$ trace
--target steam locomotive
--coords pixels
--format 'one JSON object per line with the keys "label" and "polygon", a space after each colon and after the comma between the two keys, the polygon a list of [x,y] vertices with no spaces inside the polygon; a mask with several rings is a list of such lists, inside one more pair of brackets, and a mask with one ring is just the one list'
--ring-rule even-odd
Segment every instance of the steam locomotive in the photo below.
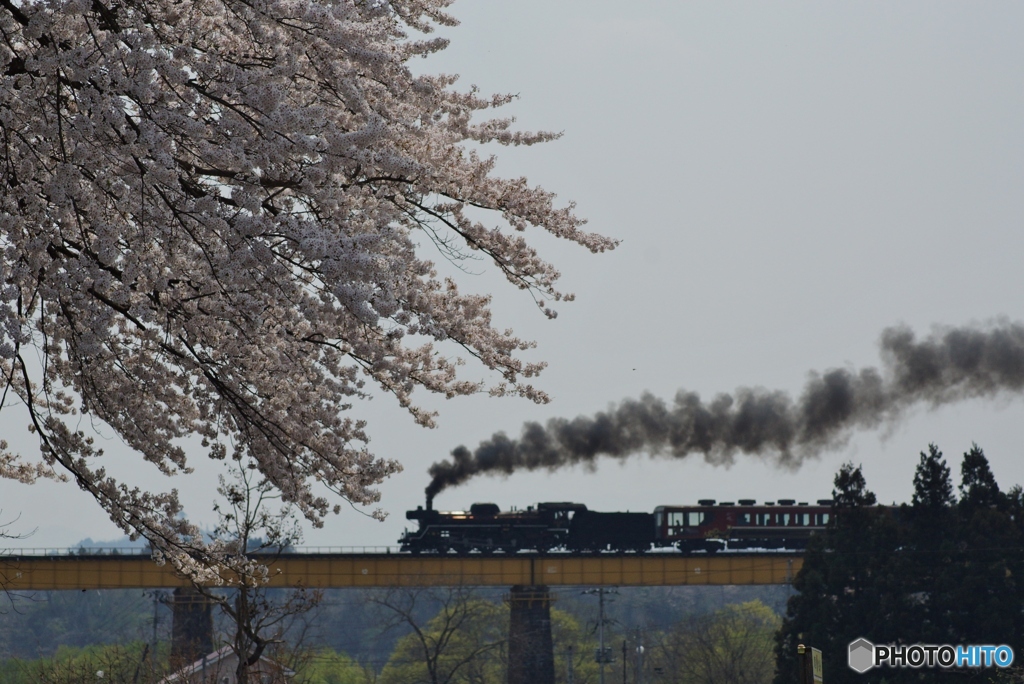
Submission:
{"label": "steam locomotive", "polygon": [[494,503],[474,503],[468,511],[436,511],[430,505],[406,512],[406,519],[417,521],[418,529],[405,531],[399,540],[402,552],[420,553],[503,553],[564,551],[578,553],[642,553],[655,549],[676,549],[684,553],[750,549],[803,550],[812,534],[825,530],[832,514],[832,500],[817,500],[816,505],[784,499],[759,505],[749,498],[727,503],[706,499],[693,506],[659,506],[652,512],[592,512],[584,504],[567,502],[545,502],[519,510],[503,511]]}

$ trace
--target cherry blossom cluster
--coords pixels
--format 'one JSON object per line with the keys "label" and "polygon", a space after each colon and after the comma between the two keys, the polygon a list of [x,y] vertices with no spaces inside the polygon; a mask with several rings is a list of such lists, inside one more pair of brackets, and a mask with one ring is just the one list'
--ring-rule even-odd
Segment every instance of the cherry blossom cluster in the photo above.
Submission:
{"label": "cherry blossom cluster", "polygon": [[[167,476],[190,470],[183,439],[198,435],[209,457],[250,463],[317,526],[336,505],[324,491],[363,506],[380,500],[375,486],[401,466],[370,453],[365,423],[349,413],[375,386],[388,392],[424,426],[435,419],[412,400],[417,387],[449,397],[479,392],[547,400],[529,381],[544,366],[518,358],[532,344],[492,325],[488,296],[462,292],[453,280],[441,277],[428,256],[483,257],[552,316],[547,304],[571,297],[556,288],[558,273],[528,242],[530,231],[544,230],[600,253],[615,241],[584,231],[571,206],[558,208],[550,191],[493,175],[494,159],[476,154],[477,143],[528,145],[553,139],[556,134],[516,132],[509,118],[486,118],[510,98],[456,90],[454,76],[415,76],[407,62],[443,50],[447,41],[431,36],[433,27],[455,23],[440,0],[0,0],[0,372],[5,380],[1,407],[23,410],[41,445],[41,459],[18,455],[0,442],[0,475],[24,481],[40,476],[69,477],[93,496],[124,531],[148,538],[160,555],[195,575],[210,565],[198,531],[182,517],[176,492],[152,493],[113,480],[82,423],[102,424]],[[466,379],[462,356],[479,363],[480,377]]]}

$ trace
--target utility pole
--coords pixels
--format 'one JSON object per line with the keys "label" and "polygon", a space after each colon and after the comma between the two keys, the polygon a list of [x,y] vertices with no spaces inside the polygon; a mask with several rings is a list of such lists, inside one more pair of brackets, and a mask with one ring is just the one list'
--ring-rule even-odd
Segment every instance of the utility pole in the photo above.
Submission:
{"label": "utility pole", "polygon": [[599,665],[599,680],[600,684],[605,684],[605,667],[607,658],[606,655],[604,637],[604,587],[598,588],[599,602],[599,655],[598,659]]}
{"label": "utility pole", "polygon": [[613,588],[610,590],[600,586],[598,589],[588,590],[581,593],[588,594],[597,594],[599,598],[599,618],[598,622],[599,646],[595,658],[599,665],[599,684],[606,684],[605,676],[607,664],[614,662],[614,659],[611,654],[611,647],[605,647],[605,634],[604,629],[606,621],[604,615],[605,593],[616,593]]}
{"label": "utility pole", "polygon": [[158,625],[159,617],[158,613],[160,604],[166,601],[166,592],[159,590],[155,590],[151,592],[153,598],[154,604],[152,639],[150,651],[150,666],[151,672],[155,674],[156,670],[156,663],[158,644]]}
{"label": "utility pole", "polygon": [[567,678],[566,680],[567,684],[574,684],[574,679],[573,648],[571,645],[566,648],[567,664]]}
{"label": "utility pole", "polygon": [[627,643],[625,638],[622,643],[622,684],[627,684]]}
{"label": "utility pole", "polygon": [[154,613],[153,622],[152,645],[153,652],[155,653],[157,645],[158,631],[158,611],[160,600],[159,592],[154,592]]}

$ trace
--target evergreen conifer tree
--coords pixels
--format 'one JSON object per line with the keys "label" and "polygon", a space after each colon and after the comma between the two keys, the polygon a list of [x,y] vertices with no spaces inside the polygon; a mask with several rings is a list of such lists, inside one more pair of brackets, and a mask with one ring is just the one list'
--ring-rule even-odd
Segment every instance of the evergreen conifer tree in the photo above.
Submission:
{"label": "evergreen conifer tree", "polygon": [[1000,490],[982,449],[975,444],[964,456],[961,466],[961,499],[957,507],[956,552],[947,564],[948,621],[952,635],[974,643],[1006,643],[1021,633],[1021,589],[1019,585],[1022,570],[1019,531],[1007,508],[1008,499]]}
{"label": "evergreen conifer tree", "polygon": [[894,570],[894,589],[903,608],[900,616],[901,639],[907,642],[935,643],[939,644],[956,642],[949,615],[953,608],[949,600],[954,592],[958,574],[949,566],[956,551],[958,529],[954,508],[956,502],[950,469],[937,445],[929,444],[927,453],[922,452],[915,472],[912,505],[901,507],[901,518],[905,519],[901,532],[903,553]]}
{"label": "evergreen conifer tree", "polygon": [[995,479],[983,450],[974,443],[972,449],[964,454],[961,469],[961,484],[959,488],[961,499],[960,506],[961,510],[974,510],[979,508],[998,506],[1003,502],[1003,496]]}
{"label": "evergreen conifer tree", "polygon": [[796,647],[800,643],[821,649],[826,669],[825,680],[831,683],[857,682],[859,675],[846,667],[848,644],[859,637],[869,635],[878,623],[878,607],[885,602],[878,596],[874,579],[888,562],[896,543],[895,528],[889,515],[876,507],[876,496],[868,489],[861,467],[846,462],[834,479],[832,520],[826,535],[811,540],[805,555],[804,563],[793,584],[798,593],[789,600],[786,616],[777,639],[777,659],[776,684],[787,684],[797,680]]}
{"label": "evergreen conifer tree", "polygon": [[955,501],[950,472],[942,453],[935,444],[930,444],[928,453],[921,452],[919,463],[915,472],[914,483],[914,491],[912,502],[916,510],[935,512],[950,507]]}
{"label": "evergreen conifer tree", "polygon": [[[933,443],[921,456],[915,472],[912,504],[895,508],[875,506],[876,498],[868,489],[861,469],[846,463],[835,477],[833,521],[826,534],[810,543],[803,565],[793,584],[798,593],[788,602],[787,614],[777,639],[776,684],[787,684],[797,680],[796,646],[801,643],[823,650],[826,679],[831,684],[859,683],[868,680],[847,667],[847,645],[861,636],[877,644],[951,644],[1006,643],[1020,654],[1024,645],[1024,551],[1024,490],[1017,486],[1005,494],[1000,491],[983,451],[976,445],[963,456],[959,503],[943,453]],[[872,672],[873,680],[890,684],[932,681],[936,678],[988,682],[993,673],[980,668],[944,672],[928,669],[902,668]]]}

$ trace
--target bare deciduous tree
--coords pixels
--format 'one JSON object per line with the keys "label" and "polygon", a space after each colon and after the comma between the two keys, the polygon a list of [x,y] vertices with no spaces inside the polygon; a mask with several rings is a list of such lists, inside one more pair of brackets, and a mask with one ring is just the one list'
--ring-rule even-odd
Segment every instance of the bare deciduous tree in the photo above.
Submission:
{"label": "bare deciduous tree", "polygon": [[[194,588],[216,604],[228,620],[230,627],[227,644],[237,658],[235,677],[236,684],[250,684],[252,673],[258,670],[266,675],[267,669],[259,667],[262,657],[300,650],[309,622],[309,615],[322,600],[322,589],[302,587],[272,591],[265,586],[269,578],[267,567],[279,554],[288,550],[301,539],[301,532],[291,506],[285,505],[276,510],[272,508],[282,498],[255,468],[235,463],[229,479],[222,476],[218,490],[226,505],[214,504],[219,520],[208,546],[220,569],[228,590],[196,584]],[[293,637],[290,650],[275,648],[284,644],[287,636]]]}
{"label": "bare deciduous tree", "polygon": [[[12,593],[10,587],[12,577],[8,575],[8,567],[3,558],[6,553],[0,550],[0,590],[6,599],[12,603],[16,595]],[[0,522],[0,540],[17,540],[24,539],[32,534],[31,532],[27,533],[17,533],[11,532],[11,527],[19,520],[20,515],[10,520],[4,522]],[[0,508],[0,520],[3,520],[3,510]],[[0,613],[4,610],[0,605]]]}
{"label": "bare deciduous tree", "polygon": [[781,622],[780,618],[759,600],[730,606],[715,613],[695,617],[680,623],[666,633],[652,654],[651,666],[661,668],[665,682],[672,684],[767,684],[772,681],[775,670],[774,637]]}
{"label": "bare deciduous tree", "polygon": [[[486,676],[488,671],[504,669],[504,652],[507,636],[507,610],[502,606],[481,599],[472,588],[455,586],[432,588],[396,588],[381,592],[371,599],[381,610],[382,629],[407,629],[411,632],[399,642],[393,655],[390,671],[386,668],[382,675],[382,682],[391,679],[409,684],[479,684],[494,678]],[[483,664],[485,659],[490,660],[488,668]]]}

